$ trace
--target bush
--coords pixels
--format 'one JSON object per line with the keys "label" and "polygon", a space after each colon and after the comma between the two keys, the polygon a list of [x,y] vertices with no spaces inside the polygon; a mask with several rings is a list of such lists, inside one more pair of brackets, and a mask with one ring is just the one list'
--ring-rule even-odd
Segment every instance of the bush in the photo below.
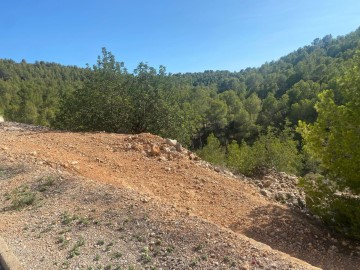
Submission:
{"label": "bush", "polygon": [[318,216],[328,225],[334,229],[352,238],[360,240],[360,197],[352,194],[348,191],[343,193],[338,192],[338,186],[335,182],[330,180],[319,174],[309,174],[300,179],[300,185],[304,188],[306,195],[306,202],[307,206],[311,211],[314,214]]}
{"label": "bush", "polygon": [[225,151],[222,147],[220,141],[216,138],[214,134],[210,134],[208,138],[207,139],[207,145],[200,150],[196,153],[203,159],[214,164],[221,165],[225,165],[226,161]]}
{"label": "bush", "polygon": [[243,143],[239,146],[234,142],[230,144],[228,149],[227,164],[229,167],[247,175],[251,175],[258,169],[275,169],[278,171],[284,171],[288,173],[298,173],[301,166],[301,156],[297,149],[297,143],[292,138],[289,132],[285,131],[278,136],[276,135],[274,130],[268,130],[267,134],[262,134],[256,142],[251,146],[249,146],[245,143]]}
{"label": "bush", "polygon": [[15,210],[19,210],[27,206],[29,206],[33,204],[35,202],[36,198],[36,193],[32,192],[29,188],[28,186],[20,186],[13,191],[11,195],[12,200],[11,203],[11,208]]}

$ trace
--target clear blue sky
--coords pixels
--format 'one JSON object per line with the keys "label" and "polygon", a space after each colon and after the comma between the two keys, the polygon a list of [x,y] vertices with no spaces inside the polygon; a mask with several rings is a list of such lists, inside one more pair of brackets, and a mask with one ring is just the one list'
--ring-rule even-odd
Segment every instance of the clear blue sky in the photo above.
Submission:
{"label": "clear blue sky", "polygon": [[20,61],[25,58],[28,62],[40,60],[70,65],[85,66],[86,62],[93,65],[104,46],[115,55],[118,61],[124,61],[127,68],[132,71],[139,62],[143,61],[154,67],[164,64],[169,72],[188,72],[210,70],[225,70],[236,71],[248,67],[259,66],[266,61],[276,60],[286,54],[312,42],[315,38],[330,34],[334,36],[343,35],[355,30],[360,26],[360,0],[354,0],[192,0],[139,0],[135,1],[107,0],[62,0],[58,1],[40,0],[2,0],[1,11],[0,57]]}

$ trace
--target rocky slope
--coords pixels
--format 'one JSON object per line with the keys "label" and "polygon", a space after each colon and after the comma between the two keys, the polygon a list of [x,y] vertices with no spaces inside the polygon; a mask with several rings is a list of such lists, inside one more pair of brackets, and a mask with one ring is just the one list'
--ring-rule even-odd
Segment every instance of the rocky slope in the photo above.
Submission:
{"label": "rocky slope", "polygon": [[1,207],[0,232],[26,269],[311,269],[315,266],[326,269],[356,269],[360,263],[358,243],[343,239],[327,230],[317,221],[306,214],[302,192],[296,189],[296,178],[282,174],[271,173],[262,179],[249,179],[242,176],[236,176],[204,162],[172,140],[167,140],[150,134],[128,135],[97,133],[72,133],[51,131],[43,128],[5,122],[0,124],[0,193]]}

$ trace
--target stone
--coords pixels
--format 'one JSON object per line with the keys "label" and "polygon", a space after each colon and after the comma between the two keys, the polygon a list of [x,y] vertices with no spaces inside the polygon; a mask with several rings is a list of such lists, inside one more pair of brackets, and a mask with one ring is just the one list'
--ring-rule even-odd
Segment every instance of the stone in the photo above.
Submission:
{"label": "stone", "polygon": [[268,197],[269,193],[267,190],[263,189],[261,189],[260,192],[263,196]]}
{"label": "stone", "polygon": [[183,151],[182,145],[178,142],[177,142],[175,146],[176,150],[176,151],[181,152]]}
{"label": "stone", "polygon": [[167,157],[161,156],[159,157],[159,161],[166,161],[169,159],[165,158]]}
{"label": "stone", "polygon": [[166,144],[167,144],[171,146],[176,146],[177,144],[177,140],[173,140],[168,138],[165,140]]}
{"label": "stone", "polygon": [[286,198],[285,194],[282,192],[277,192],[275,195],[275,199],[278,201],[284,201]]}
{"label": "stone", "polygon": [[150,154],[153,156],[159,156],[161,152],[159,146],[155,144],[154,143],[151,147]]}
{"label": "stone", "polygon": [[191,153],[189,155],[189,159],[191,160],[195,160],[196,156],[195,154]]}
{"label": "stone", "polygon": [[0,115],[0,122],[4,122],[4,119],[2,115]]}
{"label": "stone", "polygon": [[273,181],[271,180],[267,180],[263,182],[263,186],[266,188],[270,187]]}

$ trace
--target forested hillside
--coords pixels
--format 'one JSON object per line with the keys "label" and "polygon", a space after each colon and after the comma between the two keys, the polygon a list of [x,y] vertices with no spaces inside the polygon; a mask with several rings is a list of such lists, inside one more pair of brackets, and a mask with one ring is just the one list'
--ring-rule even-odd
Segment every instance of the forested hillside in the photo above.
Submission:
{"label": "forested hillside", "polygon": [[54,118],[57,111],[60,99],[66,92],[72,92],[76,87],[81,87],[84,76],[84,70],[76,67],[67,67],[52,63],[46,63],[42,61],[33,64],[29,64],[23,59],[20,64],[10,60],[0,60],[0,114],[3,114],[7,120],[43,125],[49,125]]}
{"label": "forested hillside", "polygon": [[[239,72],[219,71],[207,71],[199,73],[171,74],[161,65],[158,70],[142,62],[133,72],[129,73],[122,62],[117,62],[114,55],[104,48],[95,65],[87,68],[67,67],[52,63],[37,62],[29,65],[24,59],[20,64],[9,60],[0,60],[0,113],[8,120],[51,126],[62,129],[78,131],[103,131],[123,133],[133,133],[148,132],[176,139],[193,149],[199,149],[198,154],[208,160],[246,174],[253,174],[258,168],[273,168],[306,176],[303,183],[307,189],[312,208],[329,223],[336,223],[335,227],[350,235],[360,238],[360,214],[354,194],[359,194],[360,186],[358,178],[360,161],[359,132],[359,107],[360,28],[348,35],[334,38],[330,35],[315,39],[312,44],[301,48],[275,61],[263,64],[260,68],[248,68]],[[338,196],[338,191],[345,191],[350,197],[344,203],[344,197]]]}
{"label": "forested hillside", "polygon": [[[300,120],[310,123],[314,122],[317,116],[314,105],[320,92],[325,89],[332,89],[338,97],[337,80],[351,64],[360,43],[360,29],[348,35],[334,38],[329,35],[321,39],[315,39],[313,43],[275,61],[263,64],[260,68],[248,68],[239,72],[219,71],[206,71],[202,73],[168,74],[163,66],[157,70],[142,62],[133,73],[128,73],[122,63],[116,63],[114,56],[105,50],[94,67],[85,69],[51,63],[38,62],[28,65],[24,59],[20,64],[10,60],[0,60],[0,112],[9,120],[45,125],[54,125],[69,129],[82,130],[102,130],[120,132],[141,132],[146,131],[177,138],[186,144],[194,143],[194,147],[200,147],[208,135],[213,132],[221,141],[224,146],[232,140],[253,142],[261,131],[266,131],[269,126],[283,129],[287,118],[292,126]],[[75,107],[69,104],[72,94],[78,103]],[[54,123],[55,116],[61,105],[62,110]],[[74,107],[64,109],[65,104]]]}

